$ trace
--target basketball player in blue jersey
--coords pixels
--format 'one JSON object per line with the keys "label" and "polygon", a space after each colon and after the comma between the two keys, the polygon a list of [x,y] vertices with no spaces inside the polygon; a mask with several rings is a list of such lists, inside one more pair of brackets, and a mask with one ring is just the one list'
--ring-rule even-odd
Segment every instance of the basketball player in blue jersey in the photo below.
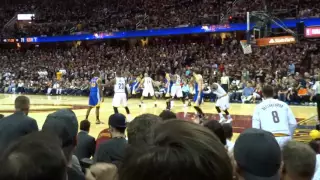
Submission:
{"label": "basketball player in blue jersey", "polygon": [[202,102],[203,96],[203,79],[199,69],[196,68],[192,70],[192,77],[194,84],[195,95],[194,96],[194,107],[197,112],[200,122],[198,123],[202,123],[202,119],[204,116],[204,114],[200,106]]}
{"label": "basketball player in blue jersey", "polygon": [[101,79],[99,78],[100,74],[99,72],[95,72],[93,77],[90,82],[90,88],[89,103],[89,107],[86,114],[86,120],[88,120],[89,115],[92,108],[96,107],[96,124],[101,124],[101,122],[99,118],[100,107],[100,103],[103,102],[103,92],[101,86]]}
{"label": "basketball player in blue jersey", "polygon": [[132,87],[132,93],[133,95],[137,93],[136,92],[139,88],[140,82],[142,79],[142,78],[141,75],[137,76],[133,82]]}
{"label": "basketball player in blue jersey", "polygon": [[167,105],[166,109],[169,110],[170,110],[171,106],[171,99],[170,95],[172,86],[173,84],[171,80],[170,70],[168,70],[170,69],[166,70],[165,75],[165,79],[166,95],[165,94],[166,101],[166,105]]}

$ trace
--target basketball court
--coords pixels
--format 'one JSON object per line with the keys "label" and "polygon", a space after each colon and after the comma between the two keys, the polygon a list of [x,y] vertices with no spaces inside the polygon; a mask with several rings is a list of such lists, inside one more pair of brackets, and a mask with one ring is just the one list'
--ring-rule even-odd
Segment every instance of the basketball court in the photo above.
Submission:
{"label": "basketball court", "polygon": [[[31,110],[29,114],[32,118],[36,119],[40,130],[48,114],[62,108],[70,108],[75,112],[78,118],[79,122],[85,118],[88,102],[88,97],[70,96],[55,96],[33,95],[28,95],[31,101]],[[299,141],[310,141],[309,133],[312,128],[314,128],[316,120],[316,106],[291,106],[293,112],[299,123],[298,129],[295,134],[295,139]],[[234,120],[233,125],[235,134],[234,138],[245,129],[251,127],[251,116],[254,110],[255,104],[232,104],[231,107],[230,112]],[[145,113],[149,113],[159,115],[164,110],[166,105],[164,100],[158,101],[158,107],[154,108],[154,100],[145,100],[143,108],[139,108],[139,99],[129,99],[128,104],[132,118]],[[102,104],[100,110],[100,120],[106,124],[95,125],[95,110],[93,109],[89,117],[91,124],[90,134],[95,137],[97,137],[100,131],[107,128],[108,117],[114,112],[111,104],[112,98],[105,98],[105,100]],[[10,95],[2,94],[0,97],[0,113],[6,116],[14,112],[14,100],[19,95]],[[193,107],[184,108],[182,103],[177,100],[174,104],[172,111],[176,113],[179,119],[191,120],[195,119],[195,115]],[[206,119],[218,119],[218,116],[214,107],[214,103],[210,102],[206,102],[201,106],[206,115]],[[120,107],[118,112],[125,114],[125,109]]]}

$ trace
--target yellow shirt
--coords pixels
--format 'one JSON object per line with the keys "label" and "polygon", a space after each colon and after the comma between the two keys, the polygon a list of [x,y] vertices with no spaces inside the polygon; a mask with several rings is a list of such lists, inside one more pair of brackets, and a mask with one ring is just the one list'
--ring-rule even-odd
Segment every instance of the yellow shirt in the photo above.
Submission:
{"label": "yellow shirt", "polygon": [[57,80],[61,80],[62,76],[62,73],[61,72],[57,72],[56,74]]}

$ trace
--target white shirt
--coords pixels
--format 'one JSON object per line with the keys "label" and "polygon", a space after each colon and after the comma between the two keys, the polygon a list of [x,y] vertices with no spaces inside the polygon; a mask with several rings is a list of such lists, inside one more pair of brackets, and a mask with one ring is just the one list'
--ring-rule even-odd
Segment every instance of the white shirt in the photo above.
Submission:
{"label": "white shirt", "polygon": [[116,84],[114,86],[114,92],[117,93],[125,93],[125,89],[126,85],[125,78],[121,77],[116,77]]}
{"label": "white shirt", "polygon": [[315,92],[315,94],[320,94],[320,81],[319,81],[315,82],[315,83],[312,88]]}
{"label": "white shirt", "polygon": [[57,83],[56,82],[53,86],[54,89],[56,89],[60,87],[61,86]]}
{"label": "white shirt", "polygon": [[317,154],[316,157],[316,166],[314,175],[312,180],[319,180],[320,178],[320,154]]}
{"label": "white shirt", "polygon": [[217,95],[218,99],[219,98],[226,95],[227,93],[226,92],[219,84],[215,83],[213,84],[215,84],[219,87],[215,90],[212,90],[213,93]]}
{"label": "white shirt", "polygon": [[229,77],[228,76],[225,76],[221,77],[221,84],[229,84]]}
{"label": "white shirt", "polygon": [[226,141],[226,145],[229,153],[232,153],[233,151],[234,146],[234,142],[231,141],[227,139]]}
{"label": "white shirt", "polygon": [[262,129],[263,130],[268,131],[272,133],[280,133],[287,134],[292,136],[297,125],[297,122],[292,111],[289,106],[285,103],[281,101],[274,99],[269,98],[271,99],[266,99],[262,101],[259,105],[256,106],[252,119],[252,128]]}
{"label": "white shirt", "polygon": [[144,80],[144,88],[153,88],[152,82],[152,78],[150,77],[145,77]]}
{"label": "white shirt", "polygon": [[181,86],[181,79],[179,75],[177,74],[175,75],[176,77],[175,85],[177,86]]}

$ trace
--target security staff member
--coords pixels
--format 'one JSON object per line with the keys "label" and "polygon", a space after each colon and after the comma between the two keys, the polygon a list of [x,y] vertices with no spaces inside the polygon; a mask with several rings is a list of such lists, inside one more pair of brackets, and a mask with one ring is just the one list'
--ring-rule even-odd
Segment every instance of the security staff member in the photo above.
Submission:
{"label": "security staff member", "polygon": [[312,90],[312,97],[311,95],[310,100],[311,102],[314,97],[315,99],[317,104],[317,108],[318,120],[319,121],[317,125],[316,124],[316,129],[319,130],[320,130],[320,78],[318,74],[317,77],[314,78],[317,80],[312,88],[313,92]]}

